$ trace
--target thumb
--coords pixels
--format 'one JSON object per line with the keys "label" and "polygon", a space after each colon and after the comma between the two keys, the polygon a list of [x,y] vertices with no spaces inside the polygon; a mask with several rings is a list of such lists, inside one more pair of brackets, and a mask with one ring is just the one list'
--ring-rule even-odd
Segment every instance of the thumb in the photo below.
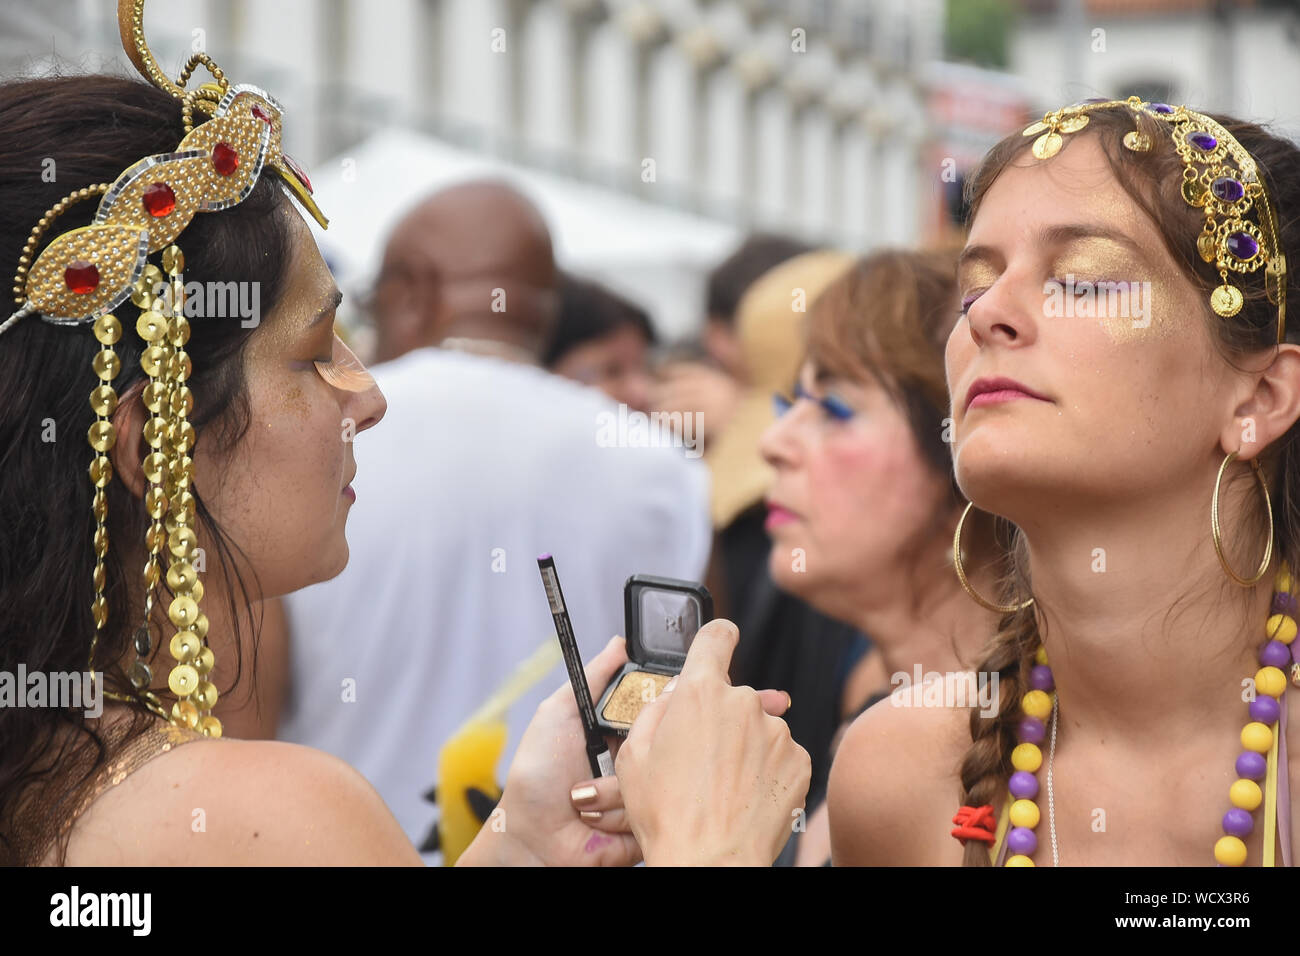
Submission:
{"label": "thumb", "polygon": [[674,676],[656,696],[653,700],[643,706],[634,721],[624,745],[631,745],[635,741],[647,747],[667,711],[671,696],[680,677]]}
{"label": "thumb", "polygon": [[729,670],[731,659],[739,640],[739,632],[737,626],[729,620],[718,618],[704,625],[696,634],[689,649],[681,674],[683,680],[713,677],[729,684]]}

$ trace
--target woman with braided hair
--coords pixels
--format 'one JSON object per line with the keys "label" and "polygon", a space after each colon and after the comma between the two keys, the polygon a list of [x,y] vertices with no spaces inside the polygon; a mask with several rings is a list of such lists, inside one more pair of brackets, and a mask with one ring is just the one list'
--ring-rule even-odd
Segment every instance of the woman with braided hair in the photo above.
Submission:
{"label": "woman with braided hair", "polygon": [[999,612],[999,626],[976,666],[1000,679],[996,717],[956,708],[872,708],[855,722],[838,752],[829,794],[834,862],[867,865],[1290,865],[1299,761],[1288,762],[1286,743],[1300,741],[1300,716],[1286,703],[1296,644],[1296,569],[1300,554],[1300,324],[1286,323],[1285,300],[1298,301],[1294,261],[1300,253],[1300,149],[1256,125],[1134,98],[1064,107],[996,145],[971,183],[971,227],[958,267],[963,313],[947,343],[956,481],[975,508],[1001,517],[1014,539],[998,592],[976,589],[962,563],[960,523],[955,546],[958,573],[974,601]]}

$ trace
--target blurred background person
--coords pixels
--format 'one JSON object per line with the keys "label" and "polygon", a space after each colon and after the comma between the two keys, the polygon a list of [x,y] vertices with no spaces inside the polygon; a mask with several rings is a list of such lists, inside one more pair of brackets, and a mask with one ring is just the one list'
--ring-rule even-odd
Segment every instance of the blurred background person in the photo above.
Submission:
{"label": "blurred background person", "polygon": [[634,303],[598,283],[569,274],[561,274],[558,315],[542,355],[542,364],[555,373],[602,390],[616,402],[625,404],[631,409],[648,412],[651,383],[649,364],[650,351],[657,341],[647,313]]}
{"label": "blurred background person", "polygon": [[867,690],[856,677],[870,645],[854,625],[824,615],[793,594],[779,590],[768,567],[773,545],[764,527],[768,516],[763,499],[774,475],[759,453],[759,439],[774,419],[772,393],[788,388],[798,371],[802,353],[802,329],[808,303],[852,264],[852,257],[842,252],[815,251],[790,259],[769,271],[750,286],[737,308],[738,356],[748,370],[750,384],[738,397],[735,414],[705,450],[713,485],[711,511],[715,535],[708,582],[718,615],[737,623],[742,637],[731,664],[733,684],[784,689],[793,702],[785,716],[794,739],[808,751],[813,764],[809,802],[821,799],[829,772],[831,739],[842,721],[860,708]]}
{"label": "blurred background person", "polygon": [[703,355],[697,358],[683,357],[665,362],[657,368],[657,380],[651,399],[652,408],[669,413],[698,413],[702,430],[698,438],[705,448],[710,437],[725,429],[749,380],[737,323],[738,306],[750,286],[765,273],[794,256],[812,251],[813,246],[779,235],[755,234],[748,237],[731,255],[712,270],[707,278],[705,322],[698,346]]}
{"label": "blurred background person", "polygon": [[[539,368],[539,351],[554,323],[558,279],[544,222],[525,196],[499,182],[479,181],[454,186],[421,202],[392,231],[373,301],[378,344],[387,361],[370,369],[390,403],[385,429],[358,446],[347,568],[337,578],[295,593],[266,615],[256,695],[235,713],[226,714],[232,736],[272,736],[321,748],[349,762],[372,782],[412,840],[432,862],[437,846],[433,795],[440,747],[526,657],[556,639],[535,559],[542,551],[554,554],[581,652],[588,659],[624,628],[623,583],[634,572],[700,580],[709,552],[708,473],[672,447],[602,447],[596,440],[599,418],[610,406],[607,396]],[[505,750],[488,761],[502,780],[519,738],[540,701],[567,679],[559,664],[508,710]],[[495,789],[491,778],[478,782],[482,812],[490,811]]]}
{"label": "blurred background person", "polygon": [[[952,564],[952,539],[964,502],[955,482],[947,436],[949,405],[944,366],[944,347],[958,314],[955,251],[883,251],[859,260],[825,289],[809,311],[806,353],[792,396],[777,399],[784,413],[764,431],[759,447],[775,475],[767,495],[767,527],[772,539],[768,565],[776,584],[826,614],[868,633],[874,647],[861,679],[874,683],[862,710],[915,680],[915,671],[949,673],[968,670],[996,628],[997,616],[972,603],[958,583]],[[830,842],[824,803],[818,808],[810,798],[808,829],[793,840],[782,861],[795,857],[800,865],[820,865],[830,860]],[[991,543],[991,521],[972,515],[962,533],[976,567]],[[806,556],[803,567],[791,562],[791,552]]]}

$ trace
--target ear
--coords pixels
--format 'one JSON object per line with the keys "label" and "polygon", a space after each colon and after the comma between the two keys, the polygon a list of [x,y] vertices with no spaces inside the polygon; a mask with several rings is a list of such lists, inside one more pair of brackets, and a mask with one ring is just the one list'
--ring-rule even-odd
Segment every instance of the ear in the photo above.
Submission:
{"label": "ear", "polygon": [[144,423],[150,417],[141,397],[147,380],[141,379],[119,397],[118,405],[112,417],[116,438],[111,454],[114,477],[128,489],[133,498],[144,499],[148,484],[143,473],[143,462],[147,446],[143,434]]}
{"label": "ear", "polygon": [[1249,461],[1257,457],[1262,450],[1284,435],[1300,418],[1300,346],[1284,343],[1278,349],[1267,368],[1250,374],[1247,379],[1248,390],[1235,409],[1233,418],[1223,427],[1220,440],[1225,453],[1238,451],[1240,460]]}

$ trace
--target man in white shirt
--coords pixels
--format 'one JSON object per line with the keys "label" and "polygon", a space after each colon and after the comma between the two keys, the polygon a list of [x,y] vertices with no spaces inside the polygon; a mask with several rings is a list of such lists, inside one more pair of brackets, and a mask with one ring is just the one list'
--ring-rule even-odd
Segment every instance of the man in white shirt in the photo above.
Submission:
{"label": "man in white shirt", "polygon": [[[554,556],[583,659],[593,656],[623,625],[623,583],[633,572],[702,580],[710,546],[708,472],[670,441],[610,443],[610,423],[620,410],[604,395],[528,364],[541,349],[554,311],[555,272],[544,224],[526,199],[500,184],[474,183],[448,189],[419,205],[394,231],[377,288],[375,308],[381,355],[410,350],[371,369],[389,405],[385,420],[356,442],[356,498],[348,520],[349,564],[339,576],[284,598],[288,624],[287,661],[272,608],[259,655],[259,696],[275,736],[328,751],[351,763],[373,783],[417,846],[426,842],[438,811],[425,797],[437,781],[437,755],[443,744],[509,674],[555,632],[535,560],[544,551]],[[538,703],[568,678],[559,664],[507,713],[508,742],[497,772],[500,780]],[[262,677],[283,673],[279,690]]]}

